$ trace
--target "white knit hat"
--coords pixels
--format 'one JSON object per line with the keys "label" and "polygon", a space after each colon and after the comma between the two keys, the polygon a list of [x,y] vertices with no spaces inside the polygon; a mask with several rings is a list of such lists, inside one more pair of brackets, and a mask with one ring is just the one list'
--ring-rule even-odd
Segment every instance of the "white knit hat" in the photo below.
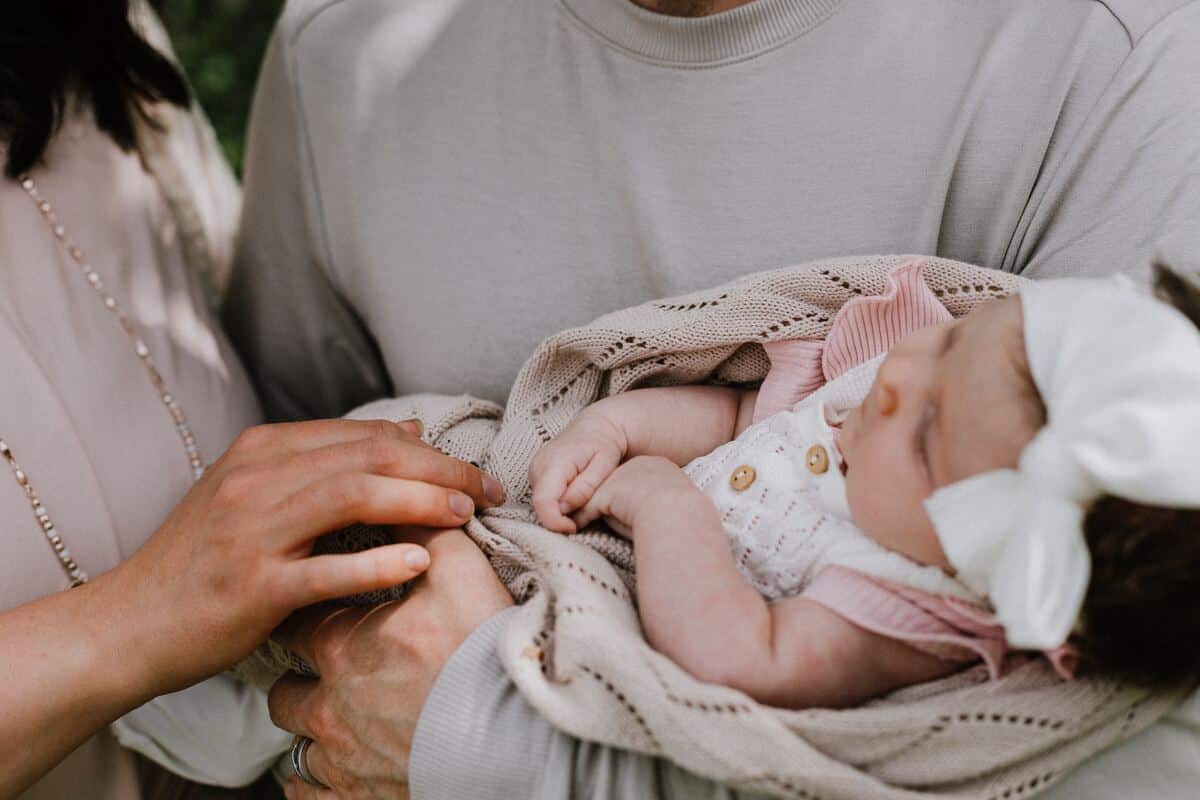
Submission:
{"label": "white knit hat", "polygon": [[1048,650],[1064,643],[1075,624],[1087,590],[1091,564],[1082,526],[1089,503],[1106,494],[1150,505],[1200,508],[1200,332],[1184,315],[1123,279],[1036,282],[1021,291],[1025,345],[1033,378],[1047,411],[1047,423],[1023,450],[1017,468],[986,472],[937,490],[925,503],[946,555],[964,583],[990,599],[1013,647]]}

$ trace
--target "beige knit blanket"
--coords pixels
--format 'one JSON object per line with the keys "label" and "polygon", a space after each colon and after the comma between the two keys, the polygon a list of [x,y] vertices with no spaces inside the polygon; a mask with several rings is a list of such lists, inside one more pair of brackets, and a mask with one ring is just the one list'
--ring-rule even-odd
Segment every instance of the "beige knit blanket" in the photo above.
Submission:
{"label": "beige knit blanket", "polygon": [[[856,295],[881,293],[888,272],[907,258],[890,256],[834,260],[752,275],[716,289],[620,311],[545,340],[521,370],[506,409],[466,397],[414,396],[374,403],[350,415],[359,418],[423,419],[427,441],[455,456],[478,464],[505,482],[510,500],[504,508],[484,512],[466,528],[521,605],[499,636],[499,656],[523,695],[550,723],[577,737],[669,759],[685,769],[737,788],[790,798],[1023,798],[1049,787],[1084,759],[1148,727],[1183,697],[1187,689],[1153,692],[1098,678],[1063,683],[1042,661],[1030,661],[992,683],[981,666],[947,679],[906,689],[854,710],[787,711],[759,705],[737,691],[697,681],[650,647],[643,638],[634,602],[632,549],[626,541],[595,529],[569,538],[540,529],[531,510],[527,470],[535,452],[565,427],[582,408],[602,397],[637,387],[690,383],[751,383],[762,379],[769,365],[760,343],[782,339],[823,339],[838,308]],[[955,316],[1018,288],[1018,277],[944,260],[926,259],[925,279]],[[376,541],[367,530],[343,532],[324,547],[357,549]],[[300,666],[276,648],[270,670]]]}

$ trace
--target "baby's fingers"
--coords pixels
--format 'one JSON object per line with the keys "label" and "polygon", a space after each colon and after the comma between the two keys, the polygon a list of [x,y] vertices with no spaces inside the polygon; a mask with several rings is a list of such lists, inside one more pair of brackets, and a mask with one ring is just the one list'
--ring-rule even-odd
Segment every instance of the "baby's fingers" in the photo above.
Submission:
{"label": "baby's fingers", "polygon": [[569,481],[574,477],[576,470],[572,465],[560,463],[531,474],[531,482],[533,486],[532,505],[540,523],[547,529],[563,533],[575,533],[575,527],[571,520],[560,511],[560,499]]}
{"label": "baby's fingers", "polygon": [[563,494],[560,503],[560,511],[567,513],[580,508],[590,501],[603,482],[609,477],[619,464],[619,455],[605,452],[595,452],[585,467],[570,483]]}
{"label": "baby's fingers", "polygon": [[607,513],[605,506],[601,501],[600,492],[596,492],[580,510],[571,515],[576,529],[582,531],[584,528],[603,516]]}

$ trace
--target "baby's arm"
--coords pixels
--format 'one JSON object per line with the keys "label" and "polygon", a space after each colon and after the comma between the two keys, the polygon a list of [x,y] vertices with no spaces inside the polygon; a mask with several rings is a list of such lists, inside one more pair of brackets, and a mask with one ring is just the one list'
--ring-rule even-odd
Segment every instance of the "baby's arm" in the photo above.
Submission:
{"label": "baby's arm", "polygon": [[537,453],[530,467],[533,506],[543,526],[570,534],[577,526],[567,515],[586,504],[597,488],[623,460],[641,455],[661,456],[681,466],[735,438],[750,422],[757,392],[726,387],[682,386],[635,390],[606,398],[586,408],[564,431]]}
{"label": "baby's arm", "polygon": [[607,517],[613,527],[633,537],[638,576],[637,589],[641,620],[648,642],[697,678],[738,689],[761,703],[789,708],[850,706],[900,687],[952,673],[958,666],[854,625],[822,605],[799,596],[768,604],[737,570],[715,506],[677,467],[661,459],[633,459],[614,473],[580,514]]}

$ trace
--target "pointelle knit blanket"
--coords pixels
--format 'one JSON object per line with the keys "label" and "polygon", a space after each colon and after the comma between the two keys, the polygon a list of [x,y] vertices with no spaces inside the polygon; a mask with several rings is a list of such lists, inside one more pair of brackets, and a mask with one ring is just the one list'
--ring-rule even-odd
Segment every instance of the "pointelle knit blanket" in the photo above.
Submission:
{"label": "pointelle knit blanket", "polygon": [[[520,605],[499,637],[498,655],[525,699],[552,724],[576,737],[671,760],[690,771],[739,789],[803,800],[1005,799],[1031,796],[1052,785],[1083,760],[1153,724],[1192,688],[1153,691],[1097,677],[1065,682],[1041,659],[1028,659],[994,682],[980,666],[941,680],[904,689],[855,709],[790,711],[764,706],[729,688],[700,682],[648,646],[641,632],[635,605],[632,547],[599,526],[568,538],[538,527],[531,506],[527,470],[535,452],[567,426],[581,409],[605,396],[645,386],[698,383],[751,384],[762,379],[770,366],[761,344],[784,339],[823,339],[838,308],[853,297],[881,293],[889,272],[911,257],[873,256],[828,260],[750,275],[718,288],[623,310],[548,338],[522,367],[505,408],[469,397],[418,395],[373,403],[351,414],[356,418],[423,419],[427,441],[453,456],[475,463],[505,482],[509,499],[505,507],[484,511],[466,527]],[[923,275],[933,292],[955,316],[1019,289],[1021,278],[938,258],[927,258]],[[312,671],[292,655],[271,644],[241,666],[242,675],[262,685],[288,669]],[[322,540],[322,550],[357,550],[386,541],[381,532],[356,527]],[[384,595],[354,599],[361,603],[385,599]]]}

